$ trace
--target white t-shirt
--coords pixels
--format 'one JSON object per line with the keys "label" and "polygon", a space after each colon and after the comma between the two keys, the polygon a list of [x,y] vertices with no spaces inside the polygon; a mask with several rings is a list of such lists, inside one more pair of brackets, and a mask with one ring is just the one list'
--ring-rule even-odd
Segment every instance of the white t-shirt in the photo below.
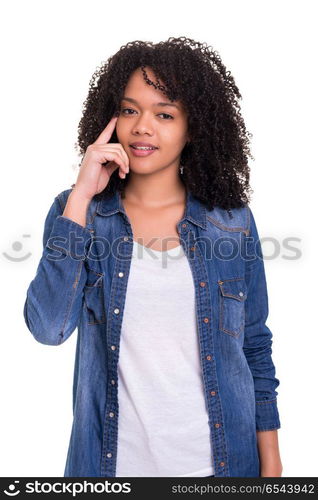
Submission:
{"label": "white t-shirt", "polygon": [[210,435],[199,354],[199,346],[195,310],[195,290],[190,265],[181,245],[164,252],[149,249],[134,241],[132,261],[128,281],[120,344],[118,372],[118,397],[119,405],[116,477],[154,477],[183,476],[202,477],[214,474],[211,452]]}

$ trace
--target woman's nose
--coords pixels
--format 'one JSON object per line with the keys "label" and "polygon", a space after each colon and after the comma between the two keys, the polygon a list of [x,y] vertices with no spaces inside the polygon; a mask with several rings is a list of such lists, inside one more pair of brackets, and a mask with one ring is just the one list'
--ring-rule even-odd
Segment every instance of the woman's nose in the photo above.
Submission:
{"label": "woman's nose", "polygon": [[133,133],[136,133],[140,135],[147,133],[150,135],[154,134],[153,133],[153,125],[152,125],[150,117],[148,115],[148,117],[144,115],[138,118],[134,124],[133,131]]}

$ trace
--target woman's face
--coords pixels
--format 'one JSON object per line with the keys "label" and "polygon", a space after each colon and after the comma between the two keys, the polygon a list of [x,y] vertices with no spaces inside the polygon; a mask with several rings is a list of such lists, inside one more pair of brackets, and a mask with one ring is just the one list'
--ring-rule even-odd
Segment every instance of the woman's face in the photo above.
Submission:
{"label": "woman's face", "polygon": [[[145,82],[141,69],[137,68],[131,75],[126,86],[116,126],[117,137],[129,157],[130,171],[140,174],[149,174],[167,168],[179,169],[181,151],[189,139],[187,131],[187,114],[180,101],[171,102],[163,93]],[[130,144],[136,142],[145,142],[157,147],[153,153],[147,156],[135,156]],[[146,67],[147,76],[156,83],[156,78],[151,69]],[[166,103],[166,106],[159,103]]]}

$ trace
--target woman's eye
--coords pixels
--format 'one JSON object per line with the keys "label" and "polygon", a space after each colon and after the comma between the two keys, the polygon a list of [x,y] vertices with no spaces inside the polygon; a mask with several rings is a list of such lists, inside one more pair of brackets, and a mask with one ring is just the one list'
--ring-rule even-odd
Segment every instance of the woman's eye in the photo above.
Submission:
{"label": "woman's eye", "polygon": [[[135,111],[130,108],[123,108],[122,110],[121,108],[121,112],[124,114],[128,114],[123,112],[127,110],[133,111]],[[127,113],[129,114],[131,113]]]}
{"label": "woman's eye", "polygon": [[164,115],[170,119],[174,119],[173,118],[171,115],[163,113],[160,114],[163,115]]}
{"label": "woman's eye", "polygon": [[[121,108],[121,113],[128,115],[133,114],[131,113],[125,113],[125,111],[133,111],[133,112],[135,111],[131,108],[123,108],[122,110]],[[170,115],[165,113],[160,113],[158,116],[162,115],[166,117],[167,117],[169,118],[164,118],[165,120],[168,119],[172,119],[174,118]]]}

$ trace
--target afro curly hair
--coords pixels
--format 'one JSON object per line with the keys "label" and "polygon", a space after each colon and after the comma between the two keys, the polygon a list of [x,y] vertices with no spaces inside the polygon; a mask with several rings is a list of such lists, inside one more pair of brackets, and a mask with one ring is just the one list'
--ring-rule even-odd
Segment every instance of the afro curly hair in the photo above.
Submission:
{"label": "afro curly hair", "polygon": [[[132,72],[138,68],[142,69],[145,82],[163,92],[171,101],[180,100],[186,109],[188,117],[188,130],[191,141],[184,146],[181,154],[180,163],[184,166],[183,173],[180,177],[186,188],[211,211],[216,205],[226,210],[241,207],[250,202],[249,195],[251,189],[249,185],[250,171],[248,164],[248,157],[254,159],[249,148],[249,139],[252,135],[246,129],[238,101],[241,97],[233,77],[222,62],[219,54],[205,43],[200,43],[185,37],[170,37],[167,41],[156,43],[137,40],[124,45],[95,71],[90,81],[88,95],[83,105],[83,112],[78,128],[78,142],[75,146],[83,156],[88,146],[94,142],[113,116],[119,116],[121,102],[127,82]],[[112,195],[117,190],[124,194],[125,187],[129,181],[129,175],[123,179],[113,174],[105,188],[97,197]],[[164,82],[163,86],[150,80],[145,70],[146,66],[151,68],[155,76]],[[119,142],[115,129],[109,142]]]}

